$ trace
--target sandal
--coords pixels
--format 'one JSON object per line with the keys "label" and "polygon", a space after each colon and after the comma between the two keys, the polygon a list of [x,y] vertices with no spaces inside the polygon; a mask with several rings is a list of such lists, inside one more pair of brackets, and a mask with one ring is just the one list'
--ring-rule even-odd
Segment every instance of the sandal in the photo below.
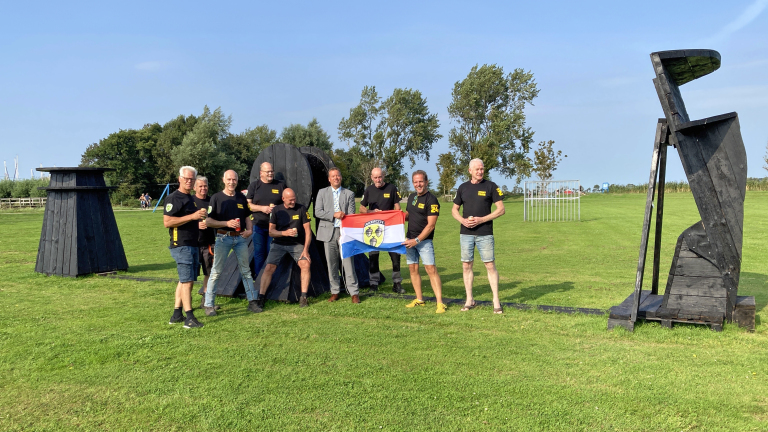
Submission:
{"label": "sandal", "polygon": [[470,305],[464,305],[460,310],[461,312],[465,312],[470,310],[476,307],[476,301],[473,300],[472,304]]}
{"label": "sandal", "polygon": [[503,314],[503,307],[498,307],[500,308],[494,308],[493,311],[494,314]]}

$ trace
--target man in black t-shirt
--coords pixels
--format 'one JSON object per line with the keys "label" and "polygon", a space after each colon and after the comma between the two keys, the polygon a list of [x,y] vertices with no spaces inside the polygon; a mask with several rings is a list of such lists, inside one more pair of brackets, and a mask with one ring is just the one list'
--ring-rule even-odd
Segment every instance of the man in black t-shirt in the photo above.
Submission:
{"label": "man in black t-shirt", "polygon": [[250,259],[247,238],[252,235],[252,223],[250,219],[250,212],[246,198],[241,192],[237,190],[238,176],[234,170],[229,170],[224,173],[223,181],[225,186],[224,190],[213,195],[209,204],[209,214],[206,222],[208,226],[216,229],[216,235],[213,266],[209,280],[210,287],[206,291],[204,311],[207,316],[216,316],[215,304],[216,285],[230,251],[235,253],[249,303],[248,310],[253,312],[257,297],[249,263]]}
{"label": "man in black t-shirt", "polygon": [[[458,189],[452,210],[453,217],[461,223],[460,233],[461,259],[463,267],[463,277],[467,299],[461,311],[466,311],[475,307],[475,302],[472,294],[474,250],[476,245],[481,259],[485,265],[493,296],[494,313],[500,314],[504,312],[500,303],[498,291],[499,276],[495,264],[493,228],[493,220],[505,214],[502,191],[495,183],[484,179],[484,166],[481,159],[472,159],[469,164],[470,181],[463,183]],[[491,212],[492,204],[496,206],[496,210]],[[459,208],[463,206],[463,213],[459,214]]]}
{"label": "man in black t-shirt", "polygon": [[[194,316],[191,303],[191,291],[193,283],[197,278],[198,246],[199,227],[197,222],[206,217],[207,212],[205,208],[198,208],[189,193],[195,181],[196,169],[189,166],[183,166],[179,172],[179,186],[178,190],[168,195],[164,202],[163,222],[165,227],[169,229],[170,243],[169,247],[171,255],[177,264],[179,279],[176,289],[174,312],[168,324],[173,324],[184,321],[184,328],[195,328],[204,326]],[[187,314],[185,319],[181,309]]]}
{"label": "man in black t-shirt", "polygon": [[[384,174],[382,169],[377,167],[372,170],[371,178],[374,184],[365,189],[363,197],[360,203],[360,213],[394,210],[400,210],[400,195],[396,185],[384,182]],[[381,274],[379,270],[379,251],[369,252],[369,264],[370,284],[371,290],[376,291],[381,280]],[[400,294],[406,293],[401,284],[402,280],[400,270],[400,254],[393,252],[389,252],[393,270],[393,292]]]}
{"label": "man in black t-shirt", "polygon": [[417,298],[410,303],[406,307],[426,306],[422,296],[422,286],[419,271],[419,259],[420,257],[430,280],[431,285],[437,301],[436,313],[444,313],[447,307],[442,301],[442,283],[436,267],[433,242],[435,225],[439,214],[440,205],[436,197],[428,191],[428,180],[426,172],[417,169],[412,176],[415,192],[408,197],[406,211],[406,221],[408,221],[408,230],[406,234],[406,240],[402,243],[407,247],[406,259],[409,269],[412,284]]}
{"label": "man in black t-shirt", "polygon": [[310,256],[309,249],[312,238],[312,234],[310,226],[310,216],[306,207],[296,202],[296,194],[292,189],[286,188],[283,192],[282,197],[283,203],[274,207],[270,215],[269,234],[274,239],[265,263],[264,270],[261,277],[259,296],[254,312],[262,312],[266,299],[266,293],[278,264],[285,254],[290,254],[297,263],[301,271],[301,286],[300,307],[308,306],[307,292],[310,280]]}
{"label": "man in black t-shirt", "polygon": [[[213,246],[215,242],[215,230],[207,226],[205,218],[198,223],[199,229],[198,243],[199,249],[199,265],[202,269],[204,277],[200,292],[202,295],[200,309],[204,307],[206,289],[213,263]],[[208,195],[209,185],[206,177],[198,175],[195,182],[193,199],[198,209],[199,208],[209,209],[210,198]],[[195,273],[199,276],[199,267]]]}
{"label": "man in black t-shirt", "polygon": [[269,219],[273,208],[282,203],[282,194],[285,188],[285,184],[274,179],[274,172],[273,167],[269,162],[265,162],[260,165],[259,179],[250,183],[246,197],[253,217],[253,236],[252,240],[253,250],[254,270],[257,275],[260,271],[269,252],[272,239],[269,235]]}

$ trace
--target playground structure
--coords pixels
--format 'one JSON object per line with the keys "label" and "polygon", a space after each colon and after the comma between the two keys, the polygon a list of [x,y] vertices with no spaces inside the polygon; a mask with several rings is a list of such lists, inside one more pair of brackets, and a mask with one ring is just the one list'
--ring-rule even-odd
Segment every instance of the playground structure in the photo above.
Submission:
{"label": "playground structure", "polygon": [[[738,117],[735,112],[693,121],[689,119],[679,87],[715,71],[720,67],[721,55],[715,50],[677,50],[651,53],[651,59],[656,75],[653,81],[665,115],[657,124],[634,292],[622,303],[610,309],[608,329],[620,326],[632,331],[637,319],[658,320],[664,327],[671,327],[674,322],[706,324],[721,331],[723,322],[732,322],[754,331],[755,321],[755,297],[737,296],[742,251],[744,206],[747,172],[746,153],[740,131]],[[664,191],[667,151],[669,144],[677,149],[701,218],[682,233],[678,238],[664,295],[658,295],[660,250],[664,203]],[[651,290],[642,290],[643,278],[655,193],[657,185],[655,239]]]}

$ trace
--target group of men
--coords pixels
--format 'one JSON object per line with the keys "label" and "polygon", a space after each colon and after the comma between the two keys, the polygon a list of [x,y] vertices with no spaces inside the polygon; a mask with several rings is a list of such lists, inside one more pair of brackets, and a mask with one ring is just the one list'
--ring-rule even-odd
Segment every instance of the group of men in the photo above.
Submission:
{"label": "group of men", "polygon": [[[194,316],[191,303],[191,290],[201,264],[204,275],[204,295],[201,307],[207,316],[215,316],[219,308],[215,305],[216,285],[230,251],[235,253],[248,300],[248,311],[255,313],[263,312],[266,300],[266,293],[280,261],[288,253],[299,266],[301,284],[300,307],[308,306],[307,295],[310,279],[312,233],[308,208],[296,201],[296,193],[275,178],[272,165],[266,162],[260,165],[259,178],[250,184],[246,195],[237,190],[238,176],[234,170],[226,171],[223,178],[224,190],[208,198],[208,179],[197,175],[195,168],[187,166],[180,168],[179,189],[165,199],[164,224],[169,230],[171,255],[176,262],[179,278],[170,325],[183,321],[185,329],[204,326]],[[460,186],[453,202],[452,215],[461,224],[460,240],[466,300],[460,311],[467,311],[477,306],[472,294],[474,253],[476,247],[486,268],[493,296],[494,313],[503,313],[498,294],[498,274],[495,266],[493,220],[504,214],[503,194],[496,184],[484,179],[484,167],[481,159],[473,159],[469,165],[470,180]],[[434,231],[440,211],[439,201],[428,189],[428,175],[422,170],[416,170],[411,179],[415,190],[406,200],[405,216],[408,226],[405,242],[406,260],[416,298],[405,306],[411,308],[425,306],[419,269],[419,259],[424,266],[437,302],[436,313],[444,313],[447,307],[442,300],[442,284],[435,262]],[[319,191],[314,206],[314,215],[318,219],[317,240],[323,243],[331,289],[330,303],[340,299],[342,279],[353,303],[360,303],[358,282],[352,257],[341,259],[339,240],[342,219],[356,211],[354,192],[341,186],[342,176],[339,169],[331,168],[328,173],[329,186]],[[401,196],[396,186],[386,182],[382,168],[374,168],[371,173],[372,185],[366,188],[360,206],[360,213],[401,210]],[[370,252],[370,288],[375,292],[383,279],[379,267],[379,252]],[[394,293],[404,294],[400,269],[400,254],[390,252]],[[257,275],[264,268],[257,293],[249,263],[252,257]],[[248,254],[247,239],[252,236],[253,257]]]}

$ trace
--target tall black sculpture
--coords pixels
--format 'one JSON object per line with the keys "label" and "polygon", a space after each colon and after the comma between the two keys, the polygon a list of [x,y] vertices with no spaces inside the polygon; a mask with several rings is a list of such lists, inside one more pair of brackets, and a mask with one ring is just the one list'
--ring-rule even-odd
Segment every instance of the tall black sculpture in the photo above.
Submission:
{"label": "tall black sculpture", "polygon": [[128,269],[128,264],[107,191],[112,188],[106,186],[103,175],[104,171],[113,170],[108,168],[75,168],[38,168],[37,171],[50,172],[51,178],[49,186],[41,189],[46,190],[48,195],[36,263],[35,271],[42,274],[74,277],[82,275]]}
{"label": "tall black sculpture", "polygon": [[[755,298],[737,296],[742,250],[744,205],[747,171],[746,153],[740,132],[738,117],[735,112],[693,121],[689,119],[679,87],[717,70],[721,62],[720,54],[713,50],[677,50],[651,53],[651,59],[656,75],[653,81],[665,115],[658,123],[637,272],[635,291],[621,304],[610,309],[608,329],[618,325],[632,330],[637,319],[660,320],[664,326],[670,327],[674,321],[708,324],[720,331],[725,320],[754,330]],[[676,146],[701,218],[678,237],[664,296],[658,295],[659,255],[663,210],[666,152],[667,145]],[[652,290],[643,292],[642,287],[657,171],[659,182]]]}
{"label": "tall black sculpture", "polygon": [[[271,163],[275,172],[275,178],[283,182],[295,191],[299,203],[309,206],[313,204],[319,190],[328,186],[328,169],[335,167],[330,157],[323,151],[315,147],[303,147],[299,148],[289,144],[278,143],[264,149],[255,160],[251,173],[251,181],[258,180],[260,165],[265,162]],[[300,270],[291,257],[287,255],[279,264],[271,282],[267,295],[268,299],[296,302],[300,291]],[[313,234],[312,245],[310,249],[311,267],[311,279],[309,289],[309,296],[317,296],[330,290],[330,286],[324,249],[321,243],[316,241]],[[224,269],[217,283],[217,295],[230,297],[244,296],[244,289],[235,256],[231,253],[224,265]],[[354,260],[360,286],[364,287],[369,285],[368,260],[364,255],[357,255]],[[256,288],[260,286],[261,272],[257,275],[253,268],[253,260],[251,260],[252,271]],[[249,253],[253,253],[252,241],[248,238]]]}

